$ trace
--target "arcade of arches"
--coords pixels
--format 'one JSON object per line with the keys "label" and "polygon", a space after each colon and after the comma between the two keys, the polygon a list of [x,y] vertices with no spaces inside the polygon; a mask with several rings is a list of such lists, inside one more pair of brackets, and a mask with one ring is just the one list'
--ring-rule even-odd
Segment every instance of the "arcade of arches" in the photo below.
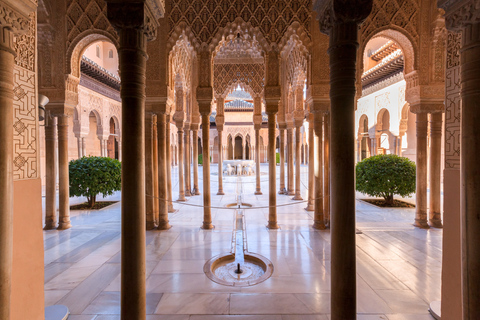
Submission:
{"label": "arcade of arches", "polygon": [[[45,248],[77,231],[70,213],[68,161],[85,156],[106,156],[122,161],[121,238],[120,314],[122,320],[146,320],[148,255],[145,247],[158,229],[165,238],[176,236],[175,204],[194,204],[201,208],[202,222],[198,225],[202,239],[212,237],[218,214],[214,196],[233,196],[224,184],[232,173],[227,164],[240,160],[251,163],[251,191],[265,206],[265,228],[258,232],[271,241],[290,228],[279,223],[280,203],[304,203],[310,227],[306,230],[311,248],[321,240],[329,259],[321,260],[317,251],[312,251],[328,271],[328,294],[316,296],[316,303],[329,305],[326,312],[333,320],[357,319],[357,291],[362,287],[357,271],[356,236],[355,163],[375,154],[398,154],[417,162],[415,208],[409,227],[425,236],[442,234],[442,265],[423,264],[441,274],[441,319],[476,319],[480,313],[480,248],[479,244],[480,172],[480,131],[475,128],[480,117],[480,6],[477,0],[300,0],[269,1],[171,0],[0,0],[0,257],[0,319],[44,319],[44,276],[50,272],[62,273],[69,266],[60,259],[44,268],[43,237],[58,233],[58,238],[46,238]],[[187,222],[181,229],[194,228]]]}

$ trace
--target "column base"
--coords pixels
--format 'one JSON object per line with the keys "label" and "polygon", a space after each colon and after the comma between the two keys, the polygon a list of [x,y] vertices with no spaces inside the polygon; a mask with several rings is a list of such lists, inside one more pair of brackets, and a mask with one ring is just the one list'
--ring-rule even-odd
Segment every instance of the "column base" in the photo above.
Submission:
{"label": "column base", "polygon": [[267,226],[266,227],[271,230],[280,229],[279,224],[278,226],[277,222],[273,222],[269,221]]}
{"label": "column base", "polygon": [[161,223],[157,228],[157,230],[167,230],[171,228],[172,226],[168,223],[170,222],[164,222],[166,223]]}
{"label": "column base", "polygon": [[56,229],[56,224],[54,221],[53,224],[46,224],[43,229],[44,230],[49,230]]}
{"label": "column base", "polygon": [[427,222],[427,221],[415,219],[415,221],[413,225],[416,227],[422,228],[425,229],[429,229],[430,227]]}
{"label": "column base", "polygon": [[171,203],[168,205],[168,213],[172,213],[176,212],[176,211]]}
{"label": "column base", "polygon": [[299,195],[296,194],[292,199],[293,200],[303,200],[303,198]]}
{"label": "column base", "polygon": [[260,190],[256,190],[254,194],[257,195],[262,195],[263,194]]}
{"label": "column base", "polygon": [[192,195],[190,191],[186,191],[185,194],[186,197],[191,197]]}
{"label": "column base", "polygon": [[198,187],[199,186],[193,188],[195,189],[193,191],[194,195],[200,195],[201,194]]}
{"label": "column base", "polygon": [[327,229],[327,227],[323,221],[314,221],[314,224],[311,226],[315,229],[319,230],[323,230]]}
{"label": "column base", "polygon": [[186,202],[187,201],[185,197],[186,196],[179,196],[179,199],[178,197],[177,202]]}
{"label": "column base", "polygon": [[205,223],[205,221],[201,227],[201,229],[205,230],[209,230],[214,229],[214,225],[211,223]]}
{"label": "column base", "polygon": [[285,194],[285,188],[283,187],[284,188],[280,187],[280,191],[279,189],[278,194]]}
{"label": "column base", "polygon": [[441,220],[439,219],[430,219],[429,222],[430,227],[437,228],[443,228],[443,225]]}
{"label": "column base", "polygon": [[155,229],[156,226],[154,222],[147,222],[146,225],[146,230],[151,230]]}
{"label": "column base", "polygon": [[314,211],[314,205],[310,204],[309,203],[305,209],[307,211]]}
{"label": "column base", "polygon": [[224,190],[219,190],[217,193],[217,195],[224,195],[226,194],[222,191]]}
{"label": "column base", "polygon": [[58,227],[57,230],[65,230],[71,228],[72,226],[70,222],[61,222]]}
{"label": "column base", "polygon": [[295,191],[291,190],[287,190],[285,194],[288,195],[295,195]]}

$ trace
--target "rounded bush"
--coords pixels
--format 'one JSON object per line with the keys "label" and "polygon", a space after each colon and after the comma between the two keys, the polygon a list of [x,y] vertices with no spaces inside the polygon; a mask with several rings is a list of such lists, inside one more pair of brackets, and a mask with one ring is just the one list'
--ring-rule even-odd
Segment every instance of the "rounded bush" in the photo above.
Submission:
{"label": "rounded bush", "polygon": [[70,194],[72,196],[83,196],[87,197],[88,203],[92,208],[95,204],[97,195],[102,194],[103,196],[112,195],[114,191],[121,190],[121,165],[120,161],[106,157],[100,157],[90,156],[88,157],[84,157],[69,162],[69,172]]}
{"label": "rounded bush", "polygon": [[383,197],[387,205],[393,205],[393,197],[395,194],[405,198],[415,192],[416,182],[416,166],[414,162],[406,158],[391,154],[392,155],[377,155],[363,160],[356,165],[356,190],[374,197]]}

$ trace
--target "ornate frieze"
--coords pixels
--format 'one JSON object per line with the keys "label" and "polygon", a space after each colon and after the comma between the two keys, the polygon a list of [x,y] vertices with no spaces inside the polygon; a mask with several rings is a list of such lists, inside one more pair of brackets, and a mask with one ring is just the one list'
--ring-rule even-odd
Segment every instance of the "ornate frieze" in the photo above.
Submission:
{"label": "ornate frieze", "polygon": [[229,92],[233,84],[242,83],[250,88],[254,96],[255,95],[259,95],[263,93],[264,79],[264,75],[265,65],[263,64],[214,64],[214,89],[217,96],[225,97]]}
{"label": "ornate frieze", "polygon": [[94,79],[86,75],[82,75],[80,78],[80,85],[85,87],[91,90],[101,94],[107,97],[120,102],[121,100],[119,91],[114,89],[109,86],[105,85],[105,84]]}
{"label": "ornate frieze", "polygon": [[465,0],[461,1],[445,0],[438,1],[438,6],[444,9],[446,13],[446,26],[448,30],[459,31],[463,28],[470,24],[476,23],[480,22],[480,0]]}

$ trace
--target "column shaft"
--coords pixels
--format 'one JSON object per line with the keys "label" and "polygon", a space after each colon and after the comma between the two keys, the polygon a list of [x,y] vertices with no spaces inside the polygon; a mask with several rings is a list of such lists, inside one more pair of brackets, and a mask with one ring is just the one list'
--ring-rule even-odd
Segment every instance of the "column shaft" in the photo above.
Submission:
{"label": "column shaft", "polygon": [[331,251],[332,257],[331,268],[332,272],[331,279],[332,283],[331,292],[331,314],[332,320],[343,320],[356,319],[356,255],[355,232],[355,158],[354,147],[355,109],[356,55],[358,47],[357,36],[358,25],[354,22],[343,22],[334,24],[331,31],[329,52],[330,60],[330,70],[331,126],[330,131],[331,147],[330,151],[331,163],[331,209],[333,213],[331,221]]}
{"label": "column shaft", "polygon": [[429,198],[430,202],[429,211],[429,218],[430,226],[438,228],[442,228],[441,211],[441,187],[440,189],[441,181],[441,145],[443,117],[443,113],[432,113],[430,117],[430,168],[429,166],[430,172],[430,189]]}
{"label": "column shaft", "polygon": [[269,212],[268,229],[278,229],[279,227],[277,223],[276,200],[276,172],[275,149],[275,139],[276,117],[276,113],[268,113],[268,139],[269,177]]}
{"label": "column shaft", "polygon": [[194,195],[200,195],[200,192],[198,182],[198,130],[193,130],[193,140],[192,144],[193,154],[193,162],[194,190]]}
{"label": "column shaft", "polygon": [[292,200],[304,200],[301,196],[301,189],[300,191],[301,185],[301,131],[300,133],[301,127],[299,126],[296,127],[295,142],[295,191],[295,195]]}
{"label": "column shaft", "polygon": [[119,67],[122,78],[121,98],[122,102],[122,207],[121,280],[121,320],[131,319],[146,320],[146,284],[145,233],[145,139],[144,135],[145,103],[146,41],[146,37],[142,29],[130,28],[119,28],[120,45],[118,50],[120,63]]}
{"label": "column shaft", "polygon": [[256,188],[255,193],[256,195],[260,195],[262,194],[261,189],[261,182],[260,161],[260,157],[258,156],[260,153],[260,130],[259,128],[255,128],[255,152],[257,156],[256,157]]}
{"label": "column shaft", "polygon": [[47,113],[45,131],[45,146],[46,178],[45,217],[45,225],[44,229],[47,230],[56,228],[57,221],[56,212],[57,207],[56,203],[56,184],[57,178],[56,165],[57,161],[56,142],[56,124],[57,120],[56,117],[51,117],[48,110]]}
{"label": "column shaft", "polygon": [[85,137],[83,137],[81,138],[82,142],[82,156],[87,156],[86,151],[86,144]]}
{"label": "column shaft", "polygon": [[69,196],[69,170],[68,147],[68,118],[66,115],[58,116],[58,122],[57,126],[58,132],[58,149],[59,171],[59,224],[58,229],[63,230],[71,227],[70,219]]}
{"label": "column shaft", "polygon": [[159,189],[158,172],[159,168],[158,167],[159,162],[158,155],[158,137],[157,116],[153,113],[153,125],[152,140],[153,170],[152,174],[153,180],[153,208],[155,225],[158,225],[159,217],[159,201],[158,203],[159,195]]}
{"label": "column shaft", "polygon": [[309,125],[308,146],[308,201],[306,209],[308,211],[314,211],[315,193],[315,173],[314,175],[315,168],[314,161],[315,155],[314,140],[315,142],[314,131],[314,122],[310,121]]}
{"label": "column shaft", "polygon": [[13,91],[13,85],[14,51],[11,49],[13,45],[13,35],[11,31],[6,28],[1,28],[0,49],[0,158],[0,285],[0,319],[10,319],[11,284],[12,280],[13,246],[13,137],[13,100],[14,96]]}
{"label": "column shaft", "polygon": [[210,158],[209,137],[210,123],[209,114],[202,114],[202,128],[203,162],[203,186],[204,208],[204,218],[203,222],[202,229],[212,229],[213,227],[211,213],[210,173]]}
{"label": "column shaft", "polygon": [[285,132],[284,128],[279,130],[280,150],[280,187],[279,194],[281,194],[285,193],[285,140],[284,142],[285,136]]}
{"label": "column shaft", "polygon": [[289,128],[288,130],[287,128],[287,136],[288,158],[287,171],[288,179],[287,194],[289,195],[293,195],[295,194],[294,187],[294,152],[293,145],[294,147],[293,134],[293,128]]}
{"label": "column shaft", "polygon": [[416,163],[416,205],[415,226],[423,228],[428,228],[427,219],[427,137],[428,117],[428,113],[417,113],[416,118],[416,134],[417,138]]}
{"label": "column shaft", "polygon": [[324,196],[323,192],[324,188],[324,183],[323,164],[324,160],[323,155],[324,155],[323,144],[323,115],[319,113],[314,113],[314,124],[312,124],[314,128],[314,143],[313,147],[315,155],[313,162],[314,162],[315,185],[314,189],[315,189],[314,223],[313,226],[315,229],[326,229],[324,211]]}
{"label": "column shaft", "polygon": [[463,255],[462,259],[463,295],[463,314],[465,320],[477,319],[480,312],[480,306],[478,302],[480,297],[480,246],[477,238],[480,233],[480,172],[479,168],[480,160],[480,131],[478,127],[480,120],[480,110],[479,106],[480,96],[480,25],[478,21],[465,28],[462,35],[461,64],[461,95],[462,99],[461,116],[461,145],[461,206],[462,228],[462,249]]}
{"label": "column shaft", "polygon": [[158,230],[166,230],[171,227],[169,223],[168,216],[168,208],[167,173],[167,168],[168,164],[166,154],[166,113],[158,113],[157,116],[158,145],[158,182],[159,186],[158,190],[159,196],[159,207]]}
{"label": "column shaft", "polygon": [[154,212],[154,202],[158,202],[158,199],[154,198],[154,179],[156,179],[153,174],[154,174],[153,163],[154,156],[153,155],[153,124],[154,118],[151,113],[146,113],[145,124],[145,189],[146,223],[146,229],[149,230],[154,229],[156,224]]}
{"label": "column shaft", "polygon": [[223,166],[222,151],[221,153],[223,141],[222,140],[222,131],[218,129],[218,144],[217,148],[218,152],[218,190],[217,195],[224,195],[223,188]]}
{"label": "column shaft", "polygon": [[167,193],[168,195],[167,200],[168,212],[171,213],[175,212],[173,205],[172,199],[172,177],[171,168],[172,164],[171,145],[171,140],[170,119],[170,115],[166,115],[166,153],[167,175]]}
{"label": "column shaft", "polygon": [[324,113],[323,120],[323,133],[324,137],[323,144],[323,150],[324,154],[323,161],[323,187],[324,191],[323,195],[324,217],[326,226],[329,227],[330,225],[330,214],[331,210],[330,201],[331,197],[330,188],[331,173],[330,166],[330,113],[326,112],[328,113]]}
{"label": "column shaft", "polygon": [[77,137],[77,142],[78,154],[78,158],[81,158],[83,156],[82,153],[83,149],[82,151],[82,137],[78,136],[80,137]]}
{"label": "column shaft", "polygon": [[186,201],[185,195],[184,178],[184,163],[183,165],[184,158],[183,137],[183,128],[179,126],[178,127],[178,135],[177,133],[178,139],[178,168],[179,190],[179,197],[177,201],[182,201],[180,202]]}
{"label": "column shaft", "polygon": [[185,196],[189,197],[193,195],[191,193],[190,180],[190,141],[189,137],[190,135],[190,131],[189,126],[186,126],[184,132],[184,166],[185,166],[184,170],[185,186]]}

